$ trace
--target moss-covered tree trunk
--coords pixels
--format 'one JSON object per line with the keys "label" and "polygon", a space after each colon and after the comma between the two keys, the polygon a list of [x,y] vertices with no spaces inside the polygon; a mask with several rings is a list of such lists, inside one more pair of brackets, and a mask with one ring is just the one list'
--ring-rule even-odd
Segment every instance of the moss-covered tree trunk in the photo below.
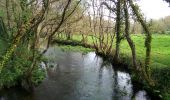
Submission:
{"label": "moss-covered tree trunk", "polygon": [[139,11],[139,7],[138,6],[134,4],[132,0],[128,0],[134,14],[137,18],[137,19],[141,24],[145,32],[145,36],[146,36],[145,40],[146,54],[145,61],[145,65],[143,69],[142,68],[144,76],[147,81],[148,81],[150,85],[154,85],[154,83],[151,79],[150,66],[151,52],[151,44],[152,36],[147,25],[144,20],[143,16],[142,15]]}
{"label": "moss-covered tree trunk", "polygon": [[136,50],[135,45],[133,41],[130,36],[129,32],[130,26],[129,18],[129,14],[127,5],[126,0],[124,0],[124,6],[125,20],[125,36],[129,45],[131,49],[132,55],[133,66],[135,67],[135,70],[138,70],[137,66],[136,55]]}
{"label": "moss-covered tree trunk", "polygon": [[121,28],[121,15],[120,17],[121,13],[120,15],[121,11],[121,0],[119,0],[117,1],[116,10],[116,17],[117,15],[116,20],[116,48],[114,58],[116,62],[119,62],[120,57],[119,59],[120,53],[120,49],[121,35],[120,36]]}

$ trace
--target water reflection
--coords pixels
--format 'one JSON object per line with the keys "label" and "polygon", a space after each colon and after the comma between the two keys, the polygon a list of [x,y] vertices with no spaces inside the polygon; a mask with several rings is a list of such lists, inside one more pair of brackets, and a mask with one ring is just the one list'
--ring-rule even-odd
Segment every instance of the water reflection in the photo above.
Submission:
{"label": "water reflection", "polygon": [[148,100],[146,91],[139,91],[138,93],[134,94],[133,93],[133,87],[131,81],[130,75],[128,73],[120,71],[114,70],[111,64],[102,60],[102,58],[97,56],[94,52],[91,52],[87,54],[84,54],[76,52],[72,52],[68,51],[64,52],[58,48],[54,47],[51,47],[45,55],[48,59],[48,64],[41,64],[48,67],[46,68],[47,72],[47,78],[43,81],[44,82],[37,87],[36,87],[34,92],[31,94],[29,94],[20,90],[14,89],[13,91],[11,90],[6,91],[1,93],[0,100],[131,100],[133,95],[135,95],[136,100]]}

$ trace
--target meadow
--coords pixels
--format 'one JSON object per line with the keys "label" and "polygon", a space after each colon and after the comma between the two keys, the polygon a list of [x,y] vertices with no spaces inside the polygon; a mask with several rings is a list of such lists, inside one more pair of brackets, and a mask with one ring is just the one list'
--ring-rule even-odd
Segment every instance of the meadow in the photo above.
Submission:
{"label": "meadow", "polygon": [[[152,60],[151,62],[151,66],[152,68],[161,67],[170,67],[170,35],[158,34],[153,34],[152,37],[152,45],[151,60]],[[136,34],[138,35],[132,35],[132,38],[135,43],[136,46],[137,58],[141,60],[144,60],[145,56],[145,48],[144,46],[145,36],[141,34]],[[120,46],[121,52],[121,54],[128,56],[131,56],[131,51],[127,42],[125,39],[123,39]],[[73,35],[73,38],[72,39],[77,41],[81,41],[82,37],[79,35]],[[88,43],[90,44],[94,43],[91,41],[93,41],[91,37],[88,37]],[[113,44],[113,49],[115,46],[115,44]]]}

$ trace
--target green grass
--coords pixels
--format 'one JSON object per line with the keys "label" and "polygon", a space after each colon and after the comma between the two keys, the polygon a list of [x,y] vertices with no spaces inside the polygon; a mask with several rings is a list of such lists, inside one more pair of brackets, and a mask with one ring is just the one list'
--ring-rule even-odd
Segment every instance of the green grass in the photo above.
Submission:
{"label": "green grass", "polygon": [[[150,64],[155,65],[161,65],[163,67],[170,67],[170,35],[153,35],[152,38],[152,50],[151,55],[152,59],[151,57],[152,63]],[[137,36],[132,36],[133,39],[136,45],[136,50],[138,58],[145,58],[145,53],[144,42],[144,38],[146,38],[142,35],[135,35]],[[128,46],[127,42],[124,40],[121,44],[121,48],[123,48],[122,50],[124,54],[130,53],[130,48]],[[153,66],[152,66],[153,68],[155,67]]]}
{"label": "green grass", "polygon": [[[151,66],[154,68],[155,67],[170,67],[170,35],[165,35],[153,34],[152,39],[152,51],[151,56],[152,56],[151,60],[152,60]],[[145,37],[144,35],[132,35],[132,38],[134,42],[135,42],[137,55],[138,59],[142,59],[142,61],[145,57],[145,49],[144,45]],[[120,48],[121,48],[121,53],[126,55],[131,56],[131,51],[128,44],[126,40],[122,40]],[[73,40],[81,41],[82,37],[79,35],[74,35],[73,38]],[[88,37],[88,43],[94,43],[91,41],[93,41],[91,37]],[[115,43],[113,47],[114,49],[115,45]]]}
{"label": "green grass", "polygon": [[81,46],[74,46],[74,47],[70,45],[61,45],[59,46],[62,50],[67,51],[78,52],[87,53],[91,51],[93,51],[93,50],[89,48],[85,48]]}

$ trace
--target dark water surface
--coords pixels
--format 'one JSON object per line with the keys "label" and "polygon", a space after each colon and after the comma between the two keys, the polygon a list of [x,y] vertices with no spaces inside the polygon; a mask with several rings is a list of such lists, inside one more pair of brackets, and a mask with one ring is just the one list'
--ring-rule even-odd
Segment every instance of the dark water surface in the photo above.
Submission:
{"label": "dark water surface", "polygon": [[13,88],[8,90],[4,90],[0,95],[0,100],[131,100],[133,96],[136,100],[150,100],[149,96],[147,96],[147,93],[143,90],[136,91],[134,94],[134,91],[133,86],[131,82],[131,78],[129,74],[128,73],[124,71],[114,70],[112,65],[109,63],[104,62],[101,57],[97,56],[94,52],[92,52],[85,54],[78,52],[65,51],[65,52],[60,49],[56,47],[51,47],[47,52],[45,55],[48,59],[48,67],[46,68],[42,62],[43,69],[44,67],[46,70],[47,77],[39,86],[35,88],[34,92],[30,94],[23,90],[18,88]]}

